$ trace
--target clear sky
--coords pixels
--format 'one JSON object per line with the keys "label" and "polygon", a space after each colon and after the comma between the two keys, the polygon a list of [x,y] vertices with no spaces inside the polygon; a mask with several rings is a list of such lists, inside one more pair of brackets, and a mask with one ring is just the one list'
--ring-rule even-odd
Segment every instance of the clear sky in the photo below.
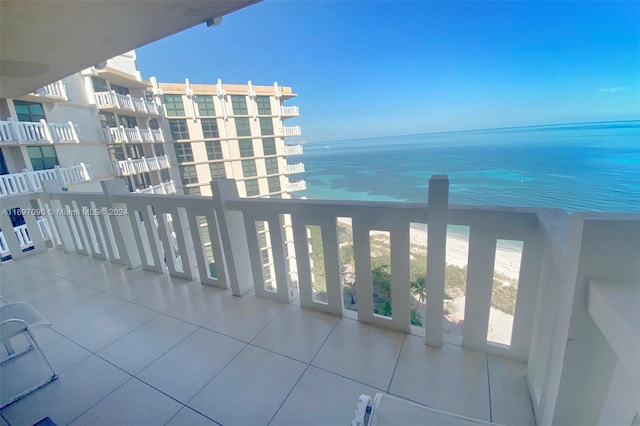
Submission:
{"label": "clear sky", "polygon": [[154,75],[161,81],[171,82],[214,83],[220,77],[224,83],[278,84],[292,86],[298,97],[287,102],[300,107],[301,117],[287,122],[301,125],[305,139],[311,142],[455,130],[555,123],[640,119],[640,2],[488,2],[266,1],[225,16],[221,25],[208,29],[204,24],[138,49],[138,65],[145,77]]}

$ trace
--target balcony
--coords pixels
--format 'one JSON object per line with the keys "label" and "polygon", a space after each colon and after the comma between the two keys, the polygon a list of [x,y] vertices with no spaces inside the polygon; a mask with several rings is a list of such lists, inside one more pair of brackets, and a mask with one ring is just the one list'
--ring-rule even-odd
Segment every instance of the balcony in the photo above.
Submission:
{"label": "balcony", "polygon": [[[29,301],[54,324],[53,330],[39,335],[61,378],[0,411],[9,424],[31,424],[48,415],[56,423],[166,424],[191,424],[215,421],[222,424],[343,424],[350,420],[359,394],[387,393],[443,411],[502,424],[630,424],[637,409],[636,374],[624,374],[634,347],[623,342],[608,325],[618,321],[616,312],[606,308],[632,299],[640,283],[636,262],[640,252],[640,216],[616,214],[573,214],[547,209],[448,205],[448,179],[435,176],[430,182],[428,203],[403,203],[239,198],[233,180],[211,182],[214,197],[129,195],[122,181],[103,182],[104,193],[47,192],[39,201],[70,214],[50,216],[50,225],[61,238],[48,241],[34,233],[32,251],[22,252],[16,238],[6,240],[14,261],[2,265],[4,297]],[[504,345],[489,340],[497,238],[523,242],[511,337]],[[469,226],[468,265],[464,319],[459,342],[453,344],[443,328],[448,225]],[[420,310],[425,326],[411,326],[410,224],[428,224],[426,306]],[[374,314],[371,257],[374,253],[371,232],[388,231],[390,244],[390,312]],[[319,298],[312,279],[308,234],[309,225],[320,227],[326,284],[325,298]],[[347,283],[341,269],[338,220],[351,219],[356,279]],[[276,285],[265,285],[256,221],[268,223]],[[632,283],[614,290],[617,299],[603,305],[600,299],[610,297],[600,290],[597,300],[585,301],[590,276]],[[281,215],[291,215],[297,279],[291,284],[281,230]],[[3,373],[3,397],[20,378],[23,382],[36,372],[18,363]],[[347,310],[343,292],[349,286],[356,292],[357,310]],[[98,208],[119,212],[112,216],[72,214]],[[34,218],[26,217],[28,228],[37,226]],[[47,243],[70,253],[47,249]],[[211,240],[212,256],[203,249]],[[589,308],[598,322],[589,320]],[[585,398],[595,402],[585,407]]]}
{"label": "balcony", "polygon": [[306,190],[306,181],[302,180],[294,182],[289,182],[288,185],[288,192],[290,192],[301,191]]}
{"label": "balcony", "polygon": [[68,101],[68,98],[65,84],[60,80],[53,83],[47,85],[33,92],[21,97],[21,99],[30,101],[39,102],[48,102],[53,103],[64,102]]}
{"label": "balcony", "polygon": [[148,188],[140,189],[136,190],[135,193],[146,194],[151,194],[170,195],[176,193],[175,183],[172,179],[171,181],[161,183],[161,184],[149,186]]}
{"label": "balcony", "polygon": [[45,120],[38,122],[22,122],[10,120],[11,121],[0,121],[0,145],[17,144],[43,144],[66,143],[79,143],[79,129],[72,122],[62,123],[50,123]]}
{"label": "balcony", "polygon": [[287,156],[303,155],[304,151],[303,150],[303,146],[299,144],[295,145],[285,145],[283,154]]}
{"label": "balcony", "polygon": [[65,167],[57,166],[53,169],[34,171],[25,170],[20,173],[16,173],[0,175],[0,197],[40,192],[43,190],[42,182],[49,181],[55,181],[62,187],[67,187],[69,184],[91,182],[91,166],[81,163],[75,166]]}
{"label": "balcony", "polygon": [[282,126],[280,135],[286,137],[296,136],[300,136],[302,135],[301,128],[300,126]]}
{"label": "balcony", "polygon": [[305,172],[305,168],[304,163],[298,163],[296,164],[287,164],[285,168],[285,173],[289,175],[292,174],[296,174],[303,173]]}
{"label": "balcony", "polygon": [[142,98],[136,98],[129,95],[125,95],[119,94],[114,91],[108,92],[94,92],[95,103],[99,109],[104,110],[126,111],[144,115],[159,115],[158,107],[154,102],[148,101]]}
{"label": "balcony", "polygon": [[135,159],[130,159],[118,161],[114,161],[110,162],[113,175],[118,177],[123,176],[129,176],[131,175],[170,168],[169,157],[165,155],[164,156]]}
{"label": "balcony", "polygon": [[281,106],[281,116],[284,118],[297,117],[300,115],[299,112],[299,108],[296,106]]}
{"label": "balcony", "polygon": [[108,143],[154,143],[165,142],[165,139],[162,130],[158,129],[151,129],[135,127],[133,128],[127,128],[123,126],[116,127],[102,128],[103,140]]}

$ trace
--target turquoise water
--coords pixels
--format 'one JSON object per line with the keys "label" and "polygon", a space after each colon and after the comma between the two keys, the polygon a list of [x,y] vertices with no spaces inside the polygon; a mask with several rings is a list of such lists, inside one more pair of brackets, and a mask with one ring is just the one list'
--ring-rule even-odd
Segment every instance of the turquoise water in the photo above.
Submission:
{"label": "turquoise water", "polygon": [[426,201],[429,176],[435,174],[448,174],[450,181],[450,202],[456,204],[557,207],[569,211],[603,211],[640,212],[640,121],[625,121],[453,132],[306,144],[302,158],[306,168],[307,190],[296,194],[319,199],[406,201]]}

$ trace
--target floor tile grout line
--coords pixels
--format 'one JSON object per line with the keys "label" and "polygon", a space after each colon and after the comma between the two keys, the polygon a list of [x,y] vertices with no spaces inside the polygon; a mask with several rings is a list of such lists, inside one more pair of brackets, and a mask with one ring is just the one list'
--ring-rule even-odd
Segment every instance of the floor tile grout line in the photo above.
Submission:
{"label": "floor tile grout line", "polygon": [[392,374],[387,387],[387,391],[385,392],[389,393],[390,392],[390,388],[393,382],[394,377],[399,363],[400,357],[402,356],[402,352],[406,339],[407,334],[405,334],[402,341],[401,345]]}
{"label": "floor tile grout line", "polygon": [[310,367],[310,364],[307,364],[304,370],[300,375],[285,397],[280,404],[270,419],[267,423],[267,426],[271,424],[283,406],[290,396],[293,391],[300,381],[304,375]]}
{"label": "floor tile grout line", "polygon": [[[315,360],[320,352],[321,351],[331,335],[332,335],[338,325],[341,321],[343,317],[339,317],[337,321],[334,324],[330,331],[327,335],[318,349],[315,353],[311,360],[309,361],[309,365],[311,365]],[[305,308],[300,308],[303,309]]]}

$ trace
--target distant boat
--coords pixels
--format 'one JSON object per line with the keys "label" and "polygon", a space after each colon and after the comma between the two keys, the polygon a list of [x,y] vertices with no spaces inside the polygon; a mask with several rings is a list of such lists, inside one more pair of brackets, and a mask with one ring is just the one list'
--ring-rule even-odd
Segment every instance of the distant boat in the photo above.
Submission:
{"label": "distant boat", "polygon": [[327,145],[327,146],[324,147],[327,149],[329,149],[331,147]]}

